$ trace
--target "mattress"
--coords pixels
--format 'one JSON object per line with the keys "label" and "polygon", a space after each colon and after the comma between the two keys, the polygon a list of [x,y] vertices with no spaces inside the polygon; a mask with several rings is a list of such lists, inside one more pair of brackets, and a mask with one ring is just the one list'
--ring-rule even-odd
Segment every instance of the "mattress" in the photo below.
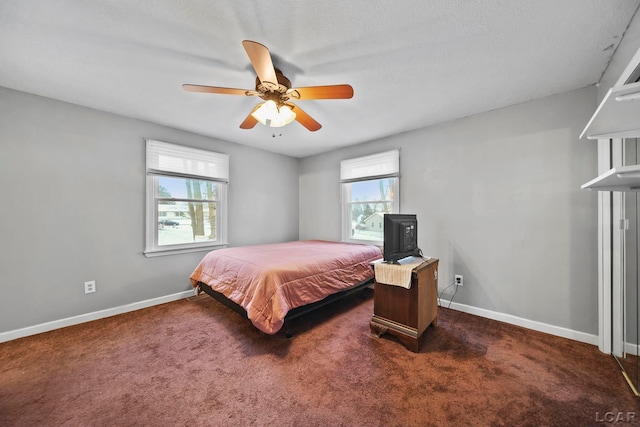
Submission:
{"label": "mattress", "polygon": [[371,262],[382,258],[382,252],[377,246],[360,244],[314,240],[238,247],[221,249],[210,252],[201,260],[190,277],[192,286],[197,287],[199,281],[206,284],[246,310],[248,319],[259,329],[268,334],[274,334],[282,328],[286,314],[292,309],[319,301],[330,295],[351,287],[374,277]]}

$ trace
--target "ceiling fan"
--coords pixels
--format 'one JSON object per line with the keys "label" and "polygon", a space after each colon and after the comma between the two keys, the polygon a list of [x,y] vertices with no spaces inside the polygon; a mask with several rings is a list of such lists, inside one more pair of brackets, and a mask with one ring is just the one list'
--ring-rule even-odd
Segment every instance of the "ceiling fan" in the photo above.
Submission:
{"label": "ceiling fan", "polygon": [[318,130],[323,126],[296,105],[291,102],[292,99],[299,100],[328,99],[348,99],[353,97],[353,88],[347,84],[292,88],[290,80],[283,75],[281,71],[274,67],[268,48],[259,43],[245,39],[242,44],[257,75],[256,80],[255,90],[250,90],[189,84],[182,84],[184,91],[249,96],[257,96],[265,101],[258,104],[239,126],[243,129],[252,129],[258,122],[273,127],[280,127],[290,123],[295,120],[312,132]]}

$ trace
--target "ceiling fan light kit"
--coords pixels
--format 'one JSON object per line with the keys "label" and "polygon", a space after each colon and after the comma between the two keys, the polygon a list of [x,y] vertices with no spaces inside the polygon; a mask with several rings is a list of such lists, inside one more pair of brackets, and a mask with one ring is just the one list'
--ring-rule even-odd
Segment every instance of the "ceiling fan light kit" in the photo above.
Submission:
{"label": "ceiling fan light kit", "polygon": [[251,115],[263,125],[274,127],[282,127],[292,122],[296,118],[296,114],[286,105],[277,106],[275,102],[271,100],[268,100],[260,105]]}
{"label": "ceiling fan light kit", "polygon": [[241,124],[240,129],[251,129],[258,123],[272,127],[282,127],[295,120],[312,132],[318,130],[323,126],[296,105],[289,101],[293,99],[300,100],[325,99],[348,99],[353,97],[353,88],[347,84],[291,88],[291,81],[283,75],[281,71],[274,67],[268,48],[259,43],[245,39],[242,44],[257,75],[256,80],[255,90],[240,89],[188,84],[183,84],[183,89],[192,92],[224,94],[248,96],[257,96],[265,101],[257,105]]}

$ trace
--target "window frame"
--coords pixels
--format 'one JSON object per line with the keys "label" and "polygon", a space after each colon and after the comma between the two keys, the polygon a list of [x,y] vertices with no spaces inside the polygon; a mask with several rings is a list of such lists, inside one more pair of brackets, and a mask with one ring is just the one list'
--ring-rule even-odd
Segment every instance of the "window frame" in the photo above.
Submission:
{"label": "window frame", "polygon": [[[145,247],[144,256],[151,257],[201,251],[206,251],[228,246],[227,235],[228,177],[229,156],[225,154],[148,139],[146,139],[146,178]],[[186,201],[190,200],[201,203],[208,203],[209,199],[193,199],[160,197],[159,192],[159,185],[160,177],[172,177],[184,179],[194,179],[216,183],[217,189],[216,202],[216,239],[200,242],[194,242],[166,245],[158,245],[158,238],[159,204],[167,200]],[[157,158],[163,155],[170,160],[163,165],[162,159]]]}
{"label": "window frame", "polygon": [[362,202],[356,202],[365,204],[391,202],[391,213],[399,213],[400,209],[399,194],[400,187],[399,164],[399,149],[384,152],[361,157],[344,160],[340,162],[341,178],[340,177],[342,207],[341,218],[342,225],[341,238],[343,242],[366,244],[372,244],[378,246],[383,246],[383,240],[375,240],[353,239],[351,233],[352,228],[351,207],[355,202],[351,200],[353,183],[367,181],[374,181],[382,179],[391,179],[393,188],[393,199]]}

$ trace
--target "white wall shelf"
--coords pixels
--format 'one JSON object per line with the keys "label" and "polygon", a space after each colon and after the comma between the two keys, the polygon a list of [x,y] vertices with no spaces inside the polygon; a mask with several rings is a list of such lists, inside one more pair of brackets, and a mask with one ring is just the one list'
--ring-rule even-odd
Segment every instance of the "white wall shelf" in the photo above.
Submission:
{"label": "white wall shelf", "polygon": [[579,138],[596,139],[623,138],[635,138],[640,137],[640,82],[613,87],[609,90],[590,120]]}
{"label": "white wall shelf", "polygon": [[582,189],[588,189],[596,191],[612,191],[635,192],[640,192],[640,165],[631,165],[629,166],[615,167],[597,177],[581,186]]}

